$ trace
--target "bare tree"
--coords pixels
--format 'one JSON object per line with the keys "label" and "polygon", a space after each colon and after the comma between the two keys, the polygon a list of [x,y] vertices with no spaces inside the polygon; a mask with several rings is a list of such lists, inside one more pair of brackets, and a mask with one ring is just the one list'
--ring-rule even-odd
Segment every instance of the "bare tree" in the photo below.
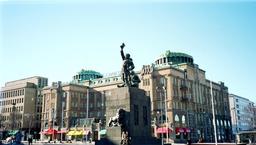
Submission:
{"label": "bare tree", "polygon": [[35,125],[35,118],[36,118],[34,113],[30,113],[32,114],[29,113],[28,114],[24,114],[24,118],[25,116],[24,120],[26,124],[23,125],[27,128],[28,128],[28,131],[30,135],[30,133],[32,128],[36,127],[35,126],[34,123]]}

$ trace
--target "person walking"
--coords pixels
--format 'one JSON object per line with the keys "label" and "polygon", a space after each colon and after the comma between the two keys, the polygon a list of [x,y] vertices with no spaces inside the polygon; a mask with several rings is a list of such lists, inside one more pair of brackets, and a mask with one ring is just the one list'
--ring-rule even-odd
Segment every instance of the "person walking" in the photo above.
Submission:
{"label": "person walking", "polygon": [[32,145],[32,139],[33,141],[32,135],[29,134],[28,137],[28,145]]}
{"label": "person walking", "polygon": [[21,140],[23,135],[22,134],[19,130],[15,135],[15,143],[19,145],[20,143],[21,145]]}

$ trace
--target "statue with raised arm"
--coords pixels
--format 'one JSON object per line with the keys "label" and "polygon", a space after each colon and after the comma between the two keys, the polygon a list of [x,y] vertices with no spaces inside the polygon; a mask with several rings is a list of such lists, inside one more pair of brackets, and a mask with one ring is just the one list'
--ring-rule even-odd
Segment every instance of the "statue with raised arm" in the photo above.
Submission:
{"label": "statue with raised arm", "polygon": [[121,51],[121,56],[123,60],[123,63],[121,72],[123,83],[122,85],[118,85],[118,87],[131,86],[132,82],[131,77],[131,73],[135,67],[133,61],[130,57],[130,55],[128,52],[125,56],[123,50],[125,46],[125,45],[123,42],[121,46],[120,45],[121,50],[120,53]]}

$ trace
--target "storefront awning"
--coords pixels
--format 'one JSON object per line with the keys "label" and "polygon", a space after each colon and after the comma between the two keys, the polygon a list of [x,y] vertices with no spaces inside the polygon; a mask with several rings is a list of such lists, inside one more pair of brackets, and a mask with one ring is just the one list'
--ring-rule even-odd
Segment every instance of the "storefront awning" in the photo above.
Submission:
{"label": "storefront awning", "polygon": [[41,131],[40,134],[47,134],[47,130],[45,131]]}
{"label": "storefront awning", "polygon": [[67,135],[70,136],[77,136],[85,134],[84,133],[84,131],[80,130],[72,130],[68,132]]}
{"label": "storefront awning", "polygon": [[99,134],[101,135],[105,135],[107,131],[106,129],[102,129],[104,130],[100,130]]}
{"label": "storefront awning", "polygon": [[47,134],[56,134],[57,132],[57,130],[51,128],[47,130]]}
{"label": "storefront awning", "polygon": [[190,128],[184,128],[184,132],[189,133],[191,132]]}
{"label": "storefront awning", "polygon": [[8,132],[8,135],[14,136],[19,130],[12,130]]}
{"label": "storefront awning", "polygon": [[176,128],[176,133],[190,133],[191,132],[190,128]]}
{"label": "storefront awning", "polygon": [[67,133],[67,131],[68,130],[65,129],[57,131],[57,133],[62,134]]}
{"label": "storefront awning", "polygon": [[156,133],[159,133],[157,134],[162,133],[168,133],[166,132],[171,133],[172,131],[172,129],[164,127],[159,127],[161,128],[157,128]]}
{"label": "storefront awning", "polygon": [[183,133],[184,131],[184,129],[182,128],[176,128],[176,133]]}
{"label": "storefront awning", "polygon": [[52,134],[56,134],[58,131],[54,129],[50,128],[44,131],[40,132],[40,134],[51,135]]}

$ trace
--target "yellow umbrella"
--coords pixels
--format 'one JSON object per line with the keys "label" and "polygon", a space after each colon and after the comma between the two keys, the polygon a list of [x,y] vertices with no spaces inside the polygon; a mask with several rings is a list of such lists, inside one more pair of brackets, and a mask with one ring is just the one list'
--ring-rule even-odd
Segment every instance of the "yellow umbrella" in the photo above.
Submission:
{"label": "yellow umbrella", "polygon": [[79,136],[79,135],[83,135],[83,131],[79,130],[81,131],[77,130],[76,130],[74,134],[74,135]]}
{"label": "yellow umbrella", "polygon": [[75,130],[71,130],[73,131],[70,131],[66,134],[69,136],[76,136],[83,135],[83,131]]}
{"label": "yellow umbrella", "polygon": [[75,135],[75,131],[72,130],[67,133],[68,136],[72,136]]}

